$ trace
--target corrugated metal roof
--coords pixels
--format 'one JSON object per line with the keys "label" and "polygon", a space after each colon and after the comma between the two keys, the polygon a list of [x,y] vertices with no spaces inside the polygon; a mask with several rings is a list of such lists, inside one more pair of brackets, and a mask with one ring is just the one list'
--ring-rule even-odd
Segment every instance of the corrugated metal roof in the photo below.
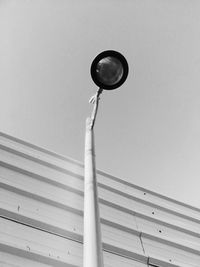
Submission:
{"label": "corrugated metal roof", "polygon": [[[0,240],[1,266],[82,266],[83,202],[83,165],[77,162],[55,154],[4,134],[0,134],[0,211],[1,217],[0,221],[1,227]],[[145,189],[134,185],[102,172],[98,171],[99,198],[105,266],[136,266],[140,267],[147,266],[200,266],[200,210]]]}

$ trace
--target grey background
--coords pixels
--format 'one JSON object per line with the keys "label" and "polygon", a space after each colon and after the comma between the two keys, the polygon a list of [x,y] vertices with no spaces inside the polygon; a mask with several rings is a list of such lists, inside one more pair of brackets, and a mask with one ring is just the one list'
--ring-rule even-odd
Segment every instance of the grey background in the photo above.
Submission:
{"label": "grey background", "polygon": [[31,0],[8,1],[2,0],[0,4],[0,92],[0,111],[1,131],[78,160],[83,161],[85,121],[91,110],[88,100],[97,89],[90,77],[89,71],[91,62],[96,55],[104,50],[113,49],[121,52],[128,59],[130,70],[128,80],[120,89],[112,92],[104,92],[101,98],[100,107],[95,131],[96,137],[97,168],[139,185],[198,207],[200,203],[199,192],[200,178],[200,107],[199,103],[200,91],[200,1],[168,0],[103,0],[99,1],[63,0]]}

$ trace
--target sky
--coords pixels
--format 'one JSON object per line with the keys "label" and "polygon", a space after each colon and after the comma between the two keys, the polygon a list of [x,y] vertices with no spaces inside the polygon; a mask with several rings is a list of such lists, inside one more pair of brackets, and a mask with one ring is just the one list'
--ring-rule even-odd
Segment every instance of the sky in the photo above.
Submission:
{"label": "sky", "polygon": [[91,114],[92,106],[87,102],[97,89],[90,76],[90,66],[96,55],[105,50],[117,50],[125,56],[129,65],[129,75],[126,82],[115,91],[104,91],[101,97],[97,120],[95,125],[96,157],[97,168],[134,184],[200,208],[200,91],[200,1],[196,0],[84,0],[0,0],[0,7],[0,117],[0,131],[66,156],[84,162],[84,152],[85,119]]}

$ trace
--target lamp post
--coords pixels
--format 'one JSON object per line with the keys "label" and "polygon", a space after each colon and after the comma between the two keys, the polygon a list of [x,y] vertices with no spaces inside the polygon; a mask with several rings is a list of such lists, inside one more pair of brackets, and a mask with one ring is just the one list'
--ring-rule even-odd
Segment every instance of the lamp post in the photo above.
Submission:
{"label": "lamp post", "polygon": [[98,195],[96,175],[95,156],[94,131],[93,131],[99,103],[100,95],[104,90],[112,90],[117,88],[123,84],[127,77],[128,73],[128,65],[126,59],[119,53],[112,50],[101,52],[93,61],[91,67],[91,75],[94,82],[99,88],[94,96],[89,101],[94,105],[91,117],[86,120],[85,149],[84,193],[84,254],[83,267],[103,267],[103,257],[101,237],[100,221],[98,201]]}

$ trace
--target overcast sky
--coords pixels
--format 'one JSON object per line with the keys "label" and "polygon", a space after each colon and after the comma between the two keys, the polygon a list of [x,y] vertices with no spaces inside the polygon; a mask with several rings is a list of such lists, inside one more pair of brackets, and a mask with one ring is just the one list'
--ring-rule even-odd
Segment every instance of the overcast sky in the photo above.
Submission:
{"label": "overcast sky", "polygon": [[114,91],[105,91],[102,96],[95,130],[96,144],[97,168],[138,185],[198,207],[200,207],[200,43],[200,0],[100,0],[0,0],[0,92],[0,119],[1,131],[56,152],[83,162],[85,120],[93,107],[87,102],[97,88],[92,82],[89,71],[92,60],[100,52],[110,49],[119,51],[128,59],[130,71],[128,79],[122,87]]}

